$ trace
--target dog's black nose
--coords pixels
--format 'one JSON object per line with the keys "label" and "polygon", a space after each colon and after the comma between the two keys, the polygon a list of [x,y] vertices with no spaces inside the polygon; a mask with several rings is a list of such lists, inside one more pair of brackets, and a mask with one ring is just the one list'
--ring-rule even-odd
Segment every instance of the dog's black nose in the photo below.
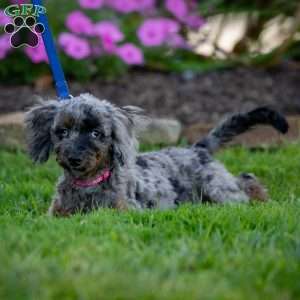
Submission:
{"label": "dog's black nose", "polygon": [[80,165],[82,161],[82,160],[81,158],[69,156],[68,159],[69,162],[72,167],[76,167],[80,166]]}

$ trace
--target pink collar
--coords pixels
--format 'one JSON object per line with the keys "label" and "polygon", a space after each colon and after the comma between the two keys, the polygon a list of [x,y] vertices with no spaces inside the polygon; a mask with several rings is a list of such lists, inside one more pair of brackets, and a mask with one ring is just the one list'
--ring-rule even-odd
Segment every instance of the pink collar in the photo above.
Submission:
{"label": "pink collar", "polygon": [[109,170],[104,170],[101,174],[96,177],[92,179],[83,180],[79,179],[74,179],[73,181],[73,185],[75,185],[77,187],[86,188],[90,187],[94,187],[101,183],[106,181],[110,178],[111,174],[111,171]]}

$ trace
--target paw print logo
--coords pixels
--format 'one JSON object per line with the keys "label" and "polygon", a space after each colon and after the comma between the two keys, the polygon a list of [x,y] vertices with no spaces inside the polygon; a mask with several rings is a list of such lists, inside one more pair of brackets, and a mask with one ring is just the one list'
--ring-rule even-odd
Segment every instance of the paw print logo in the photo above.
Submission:
{"label": "paw print logo", "polygon": [[36,23],[36,19],[32,16],[28,16],[24,19],[22,16],[18,16],[13,19],[13,23],[6,24],[4,28],[5,32],[11,35],[10,40],[12,47],[17,48],[24,46],[36,47],[39,42],[39,37],[38,35],[43,33],[45,29],[43,24],[39,23]]}

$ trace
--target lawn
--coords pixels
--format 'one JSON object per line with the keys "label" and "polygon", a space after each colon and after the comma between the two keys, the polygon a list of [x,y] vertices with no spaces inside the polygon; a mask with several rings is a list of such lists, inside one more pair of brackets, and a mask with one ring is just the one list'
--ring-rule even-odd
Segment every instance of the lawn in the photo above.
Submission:
{"label": "lawn", "polygon": [[293,144],[274,149],[251,151],[239,147],[219,152],[218,157],[234,174],[243,171],[256,173],[269,188],[272,200],[265,204],[216,206],[211,205],[186,206],[171,211],[124,212],[104,210],[87,215],[79,215],[66,219],[56,219],[45,216],[54,190],[55,181],[60,171],[53,160],[42,166],[34,166],[23,152],[0,151],[0,299],[121,299],[229,299],[300,299],[300,145]]}

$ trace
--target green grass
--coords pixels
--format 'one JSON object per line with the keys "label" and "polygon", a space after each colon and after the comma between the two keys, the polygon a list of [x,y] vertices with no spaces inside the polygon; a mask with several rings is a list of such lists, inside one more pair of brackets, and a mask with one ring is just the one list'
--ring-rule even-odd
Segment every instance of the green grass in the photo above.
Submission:
{"label": "green grass", "polygon": [[34,166],[22,152],[0,151],[0,299],[155,299],[273,299],[300,299],[300,146],[295,144],[272,150],[252,152],[239,148],[222,151],[218,156],[234,174],[243,171],[256,173],[270,189],[272,201],[264,204],[217,206],[213,205],[186,206],[171,211],[121,212],[104,210],[83,216],[79,215],[66,219],[49,218],[45,214],[50,202],[59,169],[52,160],[44,166]]}

